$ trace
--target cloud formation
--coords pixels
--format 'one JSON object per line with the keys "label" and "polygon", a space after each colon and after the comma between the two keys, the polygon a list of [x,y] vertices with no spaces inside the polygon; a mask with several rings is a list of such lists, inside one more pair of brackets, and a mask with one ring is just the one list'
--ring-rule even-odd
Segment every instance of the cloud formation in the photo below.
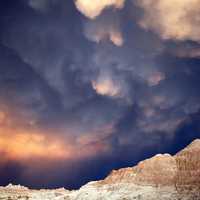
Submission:
{"label": "cloud formation", "polygon": [[200,47],[196,45],[192,45],[186,46],[188,45],[182,46],[182,45],[179,47],[173,48],[169,50],[170,52],[171,53],[180,58],[200,58]]}
{"label": "cloud formation", "polygon": [[[89,19],[81,16],[78,12],[74,1],[59,0],[54,7],[54,0],[45,1],[44,8],[52,8],[46,12],[37,12],[44,1],[35,1],[34,10],[26,6],[29,1],[15,2],[16,6],[11,0],[12,10],[7,8],[6,16],[0,20],[0,26],[3,20],[0,48],[0,151],[7,154],[7,159],[0,163],[0,175],[4,174],[6,184],[16,179],[16,182],[38,187],[65,186],[71,188],[76,188],[88,181],[103,178],[111,169],[134,165],[138,161],[144,159],[149,155],[164,151],[172,144],[183,140],[186,144],[189,138],[196,137],[200,132],[199,124],[200,101],[199,87],[200,80],[198,42],[184,41],[184,39],[174,42],[172,32],[168,35],[171,40],[167,41],[153,33],[158,25],[158,20],[165,20],[158,26],[169,27],[165,23],[167,19],[171,20],[174,9],[173,4],[168,5],[167,1],[141,1],[140,5],[143,9],[144,13],[129,1],[121,10],[109,9],[122,4],[126,1],[99,1],[84,1],[91,6],[88,11]],[[139,26],[135,18],[149,13],[150,2],[156,19],[151,19],[153,24],[148,23],[148,28],[153,31],[147,31]],[[32,165],[29,161],[33,156],[35,163],[45,160],[41,165]],[[156,8],[165,13],[162,18]],[[176,145],[172,145],[172,153],[177,150]],[[44,174],[44,180],[37,176],[37,174]],[[27,152],[22,148],[28,143]],[[9,169],[15,169],[10,180],[11,173]],[[167,18],[166,6],[169,11],[169,18]],[[185,12],[193,9],[189,5]],[[192,127],[185,129],[185,126],[190,126],[193,121]],[[177,27],[181,26],[178,20]],[[182,35],[178,38],[187,38]],[[188,21],[183,17],[183,22]],[[7,19],[7,15],[13,16]],[[178,2],[181,4],[186,0]],[[194,1],[190,1],[192,6]],[[161,34],[160,30],[156,33]]]}
{"label": "cloud formation", "polygon": [[[23,132],[21,131],[17,133],[13,133],[13,129],[9,130],[1,129],[0,132],[1,132],[0,137],[0,142],[1,146],[0,151],[3,155],[7,159],[18,161],[23,161],[24,159],[37,158],[50,159],[50,160],[55,158],[60,159],[64,159],[68,157],[70,153],[62,143],[61,141],[56,141],[55,137],[51,139],[44,135],[35,133]],[[11,133],[12,135],[12,141],[10,138]]]}
{"label": "cloud formation", "polygon": [[150,75],[147,79],[147,81],[150,86],[154,86],[158,85],[161,81],[165,79],[165,77],[164,73],[160,72],[155,72],[151,74]]}
{"label": "cloud formation", "polygon": [[109,145],[103,142],[103,139],[112,134],[113,126],[112,124],[101,128],[99,131],[94,129],[92,134],[86,133],[81,136],[76,134],[69,133],[70,130],[65,130],[65,134],[60,133],[59,137],[56,137],[56,134],[51,130],[44,130],[31,121],[20,118],[19,114],[12,111],[6,112],[3,110],[1,110],[0,115],[0,154],[2,155],[2,159],[21,162],[25,165],[27,160],[32,159],[57,160],[78,160],[84,158],[90,157],[91,158],[100,154],[104,152],[108,152],[110,149]]}
{"label": "cloud formation", "polygon": [[89,0],[75,0],[75,2],[77,9],[87,17],[93,19],[100,15],[103,10],[109,7],[113,7],[117,9],[119,9],[123,8],[125,0],[100,0],[102,1],[97,0],[93,0],[92,2]]}
{"label": "cloud formation", "polygon": [[119,80],[113,80],[111,76],[110,76],[105,72],[106,73],[101,73],[97,78],[97,80],[92,81],[92,86],[93,88],[98,94],[103,95],[109,96],[112,97],[119,97],[117,98],[123,97],[123,89],[120,84]]}
{"label": "cloud formation", "polygon": [[139,23],[144,29],[151,30],[160,35],[164,39],[169,39],[182,41],[187,40],[195,41],[200,43],[200,34],[199,21],[200,15],[199,11],[200,7],[200,1],[198,0],[142,0],[138,0],[136,4],[143,9],[143,16]]}
{"label": "cloud formation", "polygon": [[120,47],[121,46],[123,45],[124,41],[124,40],[120,25],[120,20],[118,15],[116,13],[114,16],[107,14],[105,14],[94,20],[88,20],[88,21],[84,23],[84,34],[86,37],[88,39],[96,43],[105,42],[109,40],[115,45]]}
{"label": "cloud formation", "polygon": [[114,27],[112,25],[107,27],[106,25],[105,25],[94,27],[96,25],[88,25],[87,23],[86,27],[87,25],[86,29],[85,34],[88,39],[97,43],[99,43],[108,39],[115,45],[118,46],[122,46],[124,41],[123,40],[122,33]]}

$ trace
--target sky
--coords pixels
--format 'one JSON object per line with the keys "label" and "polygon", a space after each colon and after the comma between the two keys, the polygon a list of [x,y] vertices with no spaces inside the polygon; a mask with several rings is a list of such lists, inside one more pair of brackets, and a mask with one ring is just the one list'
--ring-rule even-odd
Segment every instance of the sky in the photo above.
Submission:
{"label": "sky", "polygon": [[112,170],[124,167],[134,166],[138,162],[159,153],[169,153],[174,154],[187,145],[193,140],[200,137],[200,0],[28,0],[1,0],[0,5],[0,157],[0,185],[5,185],[9,183],[20,184],[33,188],[51,188],[64,187],[70,189],[78,188],[89,181],[93,181],[105,178]]}

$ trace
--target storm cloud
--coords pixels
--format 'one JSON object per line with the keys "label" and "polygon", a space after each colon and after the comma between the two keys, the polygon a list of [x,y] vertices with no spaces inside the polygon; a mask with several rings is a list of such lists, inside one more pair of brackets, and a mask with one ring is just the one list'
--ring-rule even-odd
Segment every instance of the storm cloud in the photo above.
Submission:
{"label": "storm cloud", "polygon": [[98,1],[96,0],[91,3],[90,1],[86,0],[76,0],[75,2],[77,9],[81,11],[84,15],[92,19],[96,17],[101,14],[101,12],[105,9],[109,7],[113,7],[117,9],[119,9],[123,8],[125,0],[108,0]]}
{"label": "storm cloud", "polygon": [[[195,0],[190,2],[186,0],[174,3],[163,0],[157,1],[106,1],[73,1],[59,0],[27,1],[19,0],[14,3],[10,1],[1,5],[0,27],[1,25],[0,44],[0,153],[3,158],[0,163],[0,168],[3,172],[2,185],[11,182],[24,184],[35,188],[64,186],[70,188],[77,188],[88,181],[103,178],[113,169],[122,167],[131,166],[141,160],[154,154],[163,152],[174,153],[191,140],[200,136],[199,118],[200,102],[199,82],[200,84],[199,53],[198,13],[199,1]],[[42,181],[40,177],[42,173],[44,177]]]}

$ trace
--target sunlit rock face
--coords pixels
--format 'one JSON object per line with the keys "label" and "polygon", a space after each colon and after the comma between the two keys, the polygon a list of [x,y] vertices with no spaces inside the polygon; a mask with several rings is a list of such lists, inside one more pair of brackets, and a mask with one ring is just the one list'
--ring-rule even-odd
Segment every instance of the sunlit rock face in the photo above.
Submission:
{"label": "sunlit rock face", "polygon": [[154,156],[154,157],[141,162],[137,166],[130,168],[126,168],[112,171],[108,177],[102,181],[90,182],[78,190],[74,191],[69,191],[64,189],[46,190],[30,190],[26,187],[9,185],[6,187],[0,187],[0,199],[4,200],[9,199],[31,199],[33,200],[40,199],[81,200],[100,200],[104,199],[127,200],[137,199],[144,200],[196,200],[200,200],[200,140],[196,140],[187,147],[174,156],[167,154]]}
{"label": "sunlit rock face", "polygon": [[176,175],[177,171],[176,162],[175,158],[169,155],[169,154],[166,154],[162,155],[157,155],[154,157],[150,159],[140,162],[136,167],[118,170],[119,171],[113,171],[110,176],[107,177],[106,181],[111,182],[118,181],[123,182],[134,183],[139,185],[162,186],[169,186],[173,185]]}

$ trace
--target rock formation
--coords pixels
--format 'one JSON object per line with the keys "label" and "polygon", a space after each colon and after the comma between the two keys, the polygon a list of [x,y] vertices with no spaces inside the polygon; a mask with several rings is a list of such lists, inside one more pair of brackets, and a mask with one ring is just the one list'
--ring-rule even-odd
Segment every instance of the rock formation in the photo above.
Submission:
{"label": "rock formation", "polygon": [[187,147],[174,156],[167,154],[160,154],[141,162],[137,166],[130,168],[126,168],[118,170],[113,170],[108,177],[101,181],[91,182],[82,187],[76,191],[69,191],[64,189],[50,190],[30,190],[26,187],[9,185],[6,187],[0,187],[0,199],[3,200],[27,199],[34,200],[85,200],[101,200],[105,199],[112,200],[133,200],[131,199],[140,200],[200,200],[200,140],[196,140]]}

